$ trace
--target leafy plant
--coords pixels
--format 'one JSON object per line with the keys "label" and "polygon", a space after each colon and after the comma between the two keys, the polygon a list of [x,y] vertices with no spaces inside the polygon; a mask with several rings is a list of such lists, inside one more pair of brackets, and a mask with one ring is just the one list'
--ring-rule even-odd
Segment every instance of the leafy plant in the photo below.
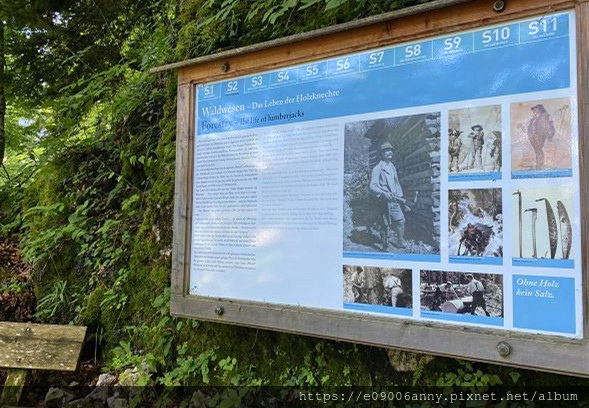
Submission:
{"label": "leafy plant", "polygon": [[19,294],[25,292],[29,289],[29,282],[16,279],[12,279],[10,282],[0,285],[0,294],[5,293],[12,293]]}
{"label": "leafy plant", "polygon": [[495,374],[485,374],[479,369],[475,369],[471,363],[466,361],[458,360],[461,366],[454,372],[447,372],[440,376],[437,381],[436,386],[452,386],[467,387],[474,392],[486,389],[487,387],[502,384],[501,378]]}
{"label": "leafy plant", "polygon": [[36,317],[40,319],[54,317],[68,304],[67,281],[59,280],[54,283],[52,291],[40,299],[37,305]]}
{"label": "leafy plant", "polygon": [[201,377],[203,384],[209,384],[210,380],[209,374],[210,372],[210,366],[217,358],[214,350],[208,350],[200,354],[196,357],[192,356],[185,356],[187,348],[187,344],[184,344],[178,348],[178,359],[175,368],[165,374],[159,381],[162,385],[169,386],[189,385],[194,381],[195,375],[199,375]]}

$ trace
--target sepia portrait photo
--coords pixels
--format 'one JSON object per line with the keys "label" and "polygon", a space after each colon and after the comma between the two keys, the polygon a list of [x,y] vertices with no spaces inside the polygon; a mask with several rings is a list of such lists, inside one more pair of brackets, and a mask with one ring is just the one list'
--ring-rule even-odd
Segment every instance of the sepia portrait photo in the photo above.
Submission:
{"label": "sepia portrait photo", "polygon": [[511,143],[512,171],[528,171],[549,170],[570,169],[572,161],[571,110],[569,98],[558,98],[516,103],[511,104],[510,110],[511,126]]}
{"label": "sepia portrait photo", "polygon": [[466,173],[485,173],[501,171],[502,163],[501,105],[492,105],[490,106],[474,107],[450,110],[448,114],[448,168],[450,176]]}

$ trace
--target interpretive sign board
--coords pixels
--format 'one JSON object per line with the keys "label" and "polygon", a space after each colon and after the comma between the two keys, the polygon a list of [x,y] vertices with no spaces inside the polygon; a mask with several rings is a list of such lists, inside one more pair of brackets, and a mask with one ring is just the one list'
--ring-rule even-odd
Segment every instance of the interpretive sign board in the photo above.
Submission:
{"label": "interpretive sign board", "polygon": [[[179,136],[189,136],[179,147],[176,215],[173,310],[175,314],[360,342],[444,354],[589,376],[589,363],[584,305],[584,205],[579,107],[585,85],[578,71],[585,57],[577,44],[588,3],[555,6],[550,13],[519,9],[530,2],[515,1],[513,17],[440,34],[429,36],[427,28],[417,38],[319,59],[311,54],[297,63],[211,81],[190,81],[180,87]],[[451,8],[467,11],[468,4]]]}

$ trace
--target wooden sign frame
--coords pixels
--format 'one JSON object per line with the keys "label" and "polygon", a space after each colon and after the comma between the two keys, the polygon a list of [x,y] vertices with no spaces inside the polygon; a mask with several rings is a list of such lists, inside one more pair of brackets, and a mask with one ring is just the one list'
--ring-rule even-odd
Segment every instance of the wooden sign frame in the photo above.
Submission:
{"label": "wooden sign frame", "polygon": [[178,69],[178,109],[171,314],[178,316],[314,336],[385,347],[389,347],[581,376],[589,376],[589,322],[587,286],[589,267],[589,255],[586,248],[582,248],[583,290],[583,339],[575,339],[474,327],[453,326],[435,323],[302,307],[189,295],[189,272],[190,266],[194,137],[194,107],[195,85],[239,76],[437,35],[565,10],[576,10],[579,139],[580,175],[581,211],[581,235],[584,243],[589,235],[589,133],[589,2],[585,0],[509,0],[502,11],[495,10],[493,0],[439,0],[426,4],[313,32],[159,67],[154,72]]}

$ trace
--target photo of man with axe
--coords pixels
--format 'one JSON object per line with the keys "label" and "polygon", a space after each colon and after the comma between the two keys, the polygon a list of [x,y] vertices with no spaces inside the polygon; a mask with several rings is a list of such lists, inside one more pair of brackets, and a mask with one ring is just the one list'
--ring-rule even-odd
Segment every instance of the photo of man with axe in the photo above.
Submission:
{"label": "photo of man with axe", "polygon": [[399,248],[406,248],[406,243],[404,239],[405,221],[405,217],[404,212],[412,211],[403,197],[403,191],[399,181],[396,169],[392,161],[393,157],[393,149],[391,143],[385,142],[380,147],[381,160],[374,168],[372,172],[370,184],[370,189],[379,201],[381,210],[379,218],[381,231],[382,247],[383,251],[387,251],[389,247],[389,240],[391,231],[395,233],[394,245]]}

